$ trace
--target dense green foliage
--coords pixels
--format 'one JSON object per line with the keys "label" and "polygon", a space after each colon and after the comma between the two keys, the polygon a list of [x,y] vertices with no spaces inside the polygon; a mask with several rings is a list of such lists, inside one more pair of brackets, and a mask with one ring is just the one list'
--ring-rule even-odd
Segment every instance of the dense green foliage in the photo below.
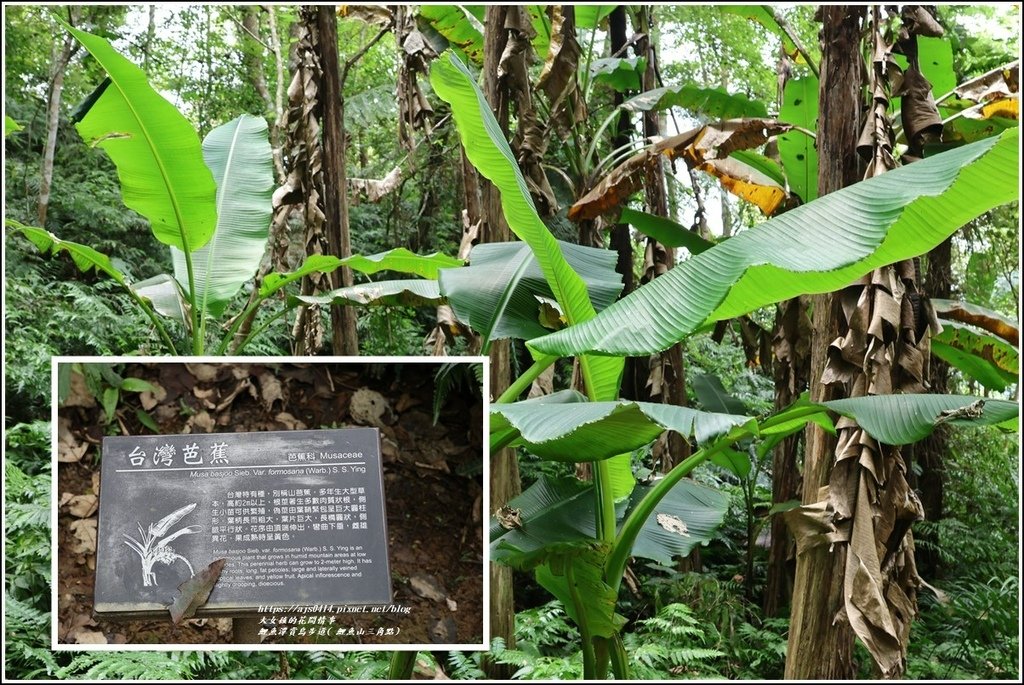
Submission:
{"label": "dense green foliage", "polygon": [[[489,246],[498,261],[460,267],[457,260],[405,269],[482,335],[485,352],[493,339],[513,337],[513,379],[553,365],[556,389],[570,387],[574,361],[547,355],[574,355],[590,395],[588,424],[580,427],[581,395],[529,415],[530,405],[512,404],[490,418],[519,453],[523,490],[558,482],[557,495],[597,503],[558,550],[506,536],[505,560],[516,567],[515,647],[496,638],[487,653],[421,653],[416,666],[424,676],[441,670],[454,679],[482,679],[495,664],[507,666],[514,679],[577,679],[589,672],[591,635],[621,641],[632,678],[777,679],[783,677],[788,619],[762,615],[771,506],[774,382],[765,359],[756,364],[741,326],[723,323],[743,313],[771,336],[774,300],[841,287],[876,263],[920,254],[969,221],[952,239],[952,296],[1019,318],[1019,215],[1017,181],[1008,164],[1018,147],[1016,129],[874,179],[870,198],[852,190],[763,223],[755,207],[723,192],[713,176],[669,175],[668,217],[683,225],[709,223],[729,240],[688,242],[694,255],[634,296],[613,304],[622,282],[610,255],[595,258],[559,242],[579,239],[565,210],[632,150],[614,150],[610,138],[617,99],[638,93],[644,58],[610,57],[607,12],[577,12],[581,88],[588,116],[544,140],[543,163],[557,206],[545,209],[517,159],[507,136],[499,130],[477,80],[483,35],[458,9],[466,50],[445,52],[417,81],[432,109],[430,131],[414,130],[411,150],[397,141],[395,86],[406,54],[390,33],[363,53],[380,28],[354,18],[338,18],[340,60],[357,59],[344,84],[350,177],[379,180],[397,166],[403,175],[397,189],[372,202],[353,195],[350,217],[353,254],[378,256],[396,248],[455,257],[462,235],[464,156],[500,190],[506,221],[522,242]],[[178,244],[125,185],[116,146],[124,121],[111,116],[109,99],[91,114],[72,114],[108,74],[144,74],[163,113],[194,141],[193,171],[203,164],[199,141],[236,119],[254,124],[263,145],[282,150],[277,88],[288,107],[289,59],[299,19],[297,6],[44,7],[5,6],[5,113],[22,128],[5,137],[5,217],[35,227],[54,61],[67,40],[73,49],[58,113],[52,187],[44,229],[105,254],[130,284],[174,272],[189,305],[187,269],[162,243]],[[245,354],[291,354],[297,285],[291,281],[254,307],[269,205],[270,152],[258,158],[266,176],[243,181],[258,221],[241,269],[210,303],[200,294],[186,311],[200,324],[146,316],[127,291],[100,274],[81,271],[66,253],[45,257],[22,235],[5,231],[5,536],[6,674],[18,678],[154,679],[377,679],[388,672],[385,652],[50,652],[50,358],[55,355],[165,354],[169,338],[179,350],[227,348],[238,313],[255,312]],[[919,595],[921,613],[911,635],[907,678],[1005,679],[1019,676],[1019,440],[982,427],[948,435],[943,518],[914,525],[916,544],[939,560],[939,573]],[[674,107],[661,106],[663,131],[675,132],[717,118],[692,92],[783,118],[790,116],[775,69],[781,50],[789,53],[788,78],[816,87],[811,68],[776,22],[752,8],[656,7],[650,35],[660,43],[658,85],[678,88]],[[941,6],[938,15],[952,40],[954,84],[1006,63],[1019,52],[1020,8]],[[688,545],[669,549],[633,516],[659,481],[652,442],[668,427],[677,430],[702,457],[686,468],[692,478],[663,500],[709,518],[690,525]],[[681,341],[692,410],[648,403],[615,405],[623,360],[609,351],[646,356]],[[421,355],[436,309],[403,304],[357,307],[360,353],[370,355]],[[796,6],[782,13],[815,61],[819,57],[812,6]],[[307,255],[299,212],[277,248],[294,271]],[[1016,400],[1018,385],[994,394],[954,368],[949,392]],[[79,50],[55,16],[104,39],[136,66],[122,64],[98,42]],[[425,10],[417,26],[437,48],[455,35],[429,22],[454,8]],[[435,412],[447,392],[476,392],[481,378],[448,378],[435,402]],[[585,449],[595,471],[594,488],[568,480]],[[355,264],[357,288],[396,278]],[[593,597],[575,598],[560,572],[568,565]],[[557,497],[530,511],[563,523]],[[910,435],[889,432],[891,442],[930,432],[937,408]],[[647,270],[642,249],[634,249],[632,266],[637,283]],[[451,355],[473,350],[473,342],[458,336],[446,346]],[[916,213],[920,203],[943,203],[935,221]],[[874,677],[867,652],[857,653],[861,677]],[[537,113],[546,121],[552,104],[535,90]],[[894,428],[876,408],[866,425]],[[636,523],[637,549],[617,525]],[[533,425],[500,424],[519,410]],[[566,430],[537,435],[554,416]],[[810,138],[790,132],[787,139],[813,151]],[[528,71],[534,84],[544,64],[543,55]],[[878,221],[878,195],[885,196],[885,221]],[[635,551],[626,583],[618,572]],[[854,239],[835,243],[837,226]],[[317,314],[330,330],[328,306]],[[532,42],[543,53],[550,36]],[[213,169],[218,188],[230,184]]]}

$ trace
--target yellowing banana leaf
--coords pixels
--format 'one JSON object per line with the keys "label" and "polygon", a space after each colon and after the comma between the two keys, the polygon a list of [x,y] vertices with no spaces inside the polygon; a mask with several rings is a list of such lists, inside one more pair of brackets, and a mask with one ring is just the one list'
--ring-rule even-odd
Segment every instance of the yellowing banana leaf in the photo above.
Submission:
{"label": "yellowing banana leaf", "polygon": [[143,71],[115,51],[107,40],[68,26],[68,31],[88,50],[110,77],[75,126],[87,143],[103,148],[117,167],[124,204],[149,220],[154,235],[160,242],[188,251],[198,250],[212,238],[216,223],[216,187],[212,174],[204,162],[198,137],[191,125],[177,109],[150,86]]}
{"label": "yellowing banana leaf", "polygon": [[968,221],[990,209],[1019,197],[1018,129],[1011,129],[999,136],[937,155],[832,193],[766,221],[754,231],[743,232],[686,261],[607,308],[595,318],[527,343],[534,355],[570,355],[584,353],[623,355],[649,354],[666,349],[708,323],[734,317],[799,294],[827,292],[841,288],[875,268],[927,252]]}
{"label": "yellowing banana leaf", "polygon": [[[217,185],[217,225],[212,240],[192,253],[197,307],[218,318],[244,284],[253,278],[266,251],[272,212],[271,197],[274,189],[273,160],[266,121],[261,117],[243,115],[211,131],[202,144],[203,155]],[[175,277],[185,290],[189,290],[186,262],[183,252],[172,245],[171,252]]]}
{"label": "yellowing banana leaf", "polygon": [[[469,267],[441,270],[439,278],[440,291],[461,321],[466,322],[486,341],[508,338],[526,339],[545,334],[549,330],[541,323],[542,303],[551,296],[551,291],[529,246],[522,242],[486,243],[472,247]],[[560,241],[559,244],[568,263],[585,281],[595,309],[600,310],[611,304],[622,289],[621,275],[615,271],[616,254],[608,250],[577,245]]]}
{"label": "yellowing banana leaf", "polygon": [[642,187],[648,169],[662,155],[671,159],[682,158],[691,168],[699,168],[713,160],[724,160],[734,151],[752,148],[764,144],[770,137],[789,130],[791,126],[773,120],[757,119],[734,119],[707,125],[658,141],[630,157],[610,172],[592,189],[569,208],[568,219],[577,222],[614,212]]}
{"label": "yellowing banana leaf", "polygon": [[937,315],[943,319],[956,321],[974,326],[989,332],[1005,340],[1015,347],[1019,346],[1019,328],[1016,322],[998,312],[970,303],[945,299],[934,298],[930,301]]}
{"label": "yellowing banana leaf", "polygon": [[737,159],[731,158],[710,160],[696,167],[718,178],[722,186],[731,193],[755,205],[767,216],[772,216],[785,203],[789,196],[785,189],[766,175]]}
{"label": "yellowing banana leaf", "polygon": [[431,4],[422,4],[419,10],[419,15],[428,22],[431,27],[466,55],[475,65],[483,65],[484,47],[482,18],[473,13],[468,6]]}

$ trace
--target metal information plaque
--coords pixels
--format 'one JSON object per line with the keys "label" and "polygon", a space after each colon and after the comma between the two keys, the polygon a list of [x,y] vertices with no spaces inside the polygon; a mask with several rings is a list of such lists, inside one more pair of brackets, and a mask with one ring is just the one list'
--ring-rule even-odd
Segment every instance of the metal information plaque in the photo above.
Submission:
{"label": "metal information plaque", "polygon": [[165,616],[181,585],[219,558],[227,561],[209,599],[196,615],[253,614],[261,607],[303,607],[320,605],[391,604],[391,589],[379,435],[376,428],[200,434],[103,438],[94,610],[99,616],[123,618]]}

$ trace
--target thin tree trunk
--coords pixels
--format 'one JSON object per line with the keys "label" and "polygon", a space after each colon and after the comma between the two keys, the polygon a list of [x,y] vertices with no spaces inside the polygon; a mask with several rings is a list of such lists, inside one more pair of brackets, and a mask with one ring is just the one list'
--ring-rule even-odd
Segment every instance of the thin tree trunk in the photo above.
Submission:
{"label": "thin tree trunk", "polygon": [[[852,657],[854,632],[845,621],[836,621],[837,614],[844,608],[843,587],[846,547],[838,544],[832,553],[827,545],[820,545],[802,552],[797,558],[785,675],[786,679],[850,679],[856,675]],[[857,182],[860,176],[855,152],[860,130],[860,109],[861,63],[859,55],[860,29],[864,8],[851,6],[822,6],[820,10],[823,25],[818,142],[819,161],[818,195],[824,195]],[[813,315],[810,377],[812,402],[835,398],[834,386],[823,386],[820,381],[826,365],[828,347],[839,333],[839,319],[833,295],[812,296]],[[835,441],[817,425],[810,425],[807,431],[802,501],[806,506],[820,501],[819,489],[828,485],[834,458]]]}
{"label": "thin tree trunk", "polygon": [[[323,190],[324,228],[330,254],[345,258],[351,256],[347,178],[347,140],[344,122],[344,101],[342,91],[343,86],[338,55],[337,16],[332,6],[317,6],[317,19],[322,77],[321,101],[322,105],[323,159]],[[334,354],[359,355],[355,310],[350,306],[331,305],[332,347]],[[353,284],[352,270],[343,266],[330,274],[331,288],[349,287]]]}
{"label": "thin tree trunk", "polygon": [[283,143],[282,136],[285,116],[284,105],[284,61],[282,57],[280,40],[277,22],[277,5],[267,5],[263,7],[268,12],[268,23],[275,66],[274,121],[270,131],[270,138],[272,146],[275,169],[279,183],[284,183],[286,176],[284,168],[282,150]]}
{"label": "thin tree trunk", "polygon": [[[55,48],[52,53],[50,76],[51,85],[48,99],[46,125],[46,136],[41,167],[40,187],[37,205],[37,225],[44,228],[50,200],[61,100],[65,73],[71,58],[76,50],[74,37],[66,33],[59,52]],[[71,20],[73,24],[77,23],[80,13],[79,8],[71,8]]]}
{"label": "thin tree trunk", "polygon": [[152,46],[155,39],[156,27],[155,23],[156,5],[148,5],[148,18],[147,29],[145,39],[143,46],[143,71],[148,75],[150,72],[150,66]]}
{"label": "thin tree trunk", "polygon": [[263,67],[262,42],[260,38],[260,23],[259,18],[260,8],[255,5],[250,5],[245,8],[242,21],[243,30],[241,38],[243,49],[243,56],[244,66],[250,81],[263,102],[265,111],[273,111],[274,103],[268,88]]}

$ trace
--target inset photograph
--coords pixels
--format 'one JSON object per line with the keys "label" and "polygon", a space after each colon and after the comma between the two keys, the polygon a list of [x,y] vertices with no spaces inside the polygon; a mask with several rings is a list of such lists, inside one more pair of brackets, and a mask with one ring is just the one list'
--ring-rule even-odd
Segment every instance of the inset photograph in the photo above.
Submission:
{"label": "inset photograph", "polygon": [[328,363],[305,361],[204,362],[58,359],[54,365],[57,393],[55,645],[284,645],[322,649],[396,645],[467,649],[484,648],[483,459],[483,360]]}

